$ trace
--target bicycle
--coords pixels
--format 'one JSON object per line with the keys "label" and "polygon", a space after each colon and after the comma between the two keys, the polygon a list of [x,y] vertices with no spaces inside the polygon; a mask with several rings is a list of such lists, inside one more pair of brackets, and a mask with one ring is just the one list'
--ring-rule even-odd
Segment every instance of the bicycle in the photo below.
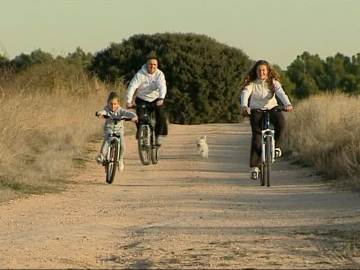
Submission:
{"label": "bicycle", "polygon": [[[108,184],[109,184],[113,183],[117,168],[120,172],[119,163],[120,154],[121,146],[121,137],[120,133],[116,132],[113,132],[109,134],[109,141],[110,139],[109,147],[107,152],[107,156],[105,158],[103,162],[103,166],[105,167],[106,178],[105,179]],[[109,115],[104,115],[102,116],[106,119],[110,118],[114,123],[116,125],[118,121],[123,121],[121,120],[129,121],[132,119],[123,117],[119,118],[115,118],[108,114]],[[98,116],[97,113],[96,116]]]}
{"label": "bicycle", "polygon": [[153,116],[154,112],[148,112],[146,105],[142,104],[140,108],[140,114],[138,114],[143,116],[139,121],[138,132],[138,150],[141,161],[143,165],[149,165],[150,163],[157,164],[160,156],[159,149],[159,145],[156,144],[155,128],[155,117]]}
{"label": "bicycle", "polygon": [[277,106],[271,109],[253,109],[256,111],[264,113],[263,121],[262,126],[262,137],[261,144],[262,148],[261,155],[261,161],[259,177],[260,181],[260,185],[262,186],[266,185],[269,188],[270,184],[271,164],[275,162],[276,153],[275,152],[275,131],[273,126],[270,121],[270,112],[277,111],[286,111],[285,106]]}

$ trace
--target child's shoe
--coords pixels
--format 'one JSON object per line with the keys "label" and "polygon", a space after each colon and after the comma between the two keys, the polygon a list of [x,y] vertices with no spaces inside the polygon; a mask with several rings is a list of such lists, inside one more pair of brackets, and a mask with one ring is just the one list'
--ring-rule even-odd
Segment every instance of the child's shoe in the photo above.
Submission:
{"label": "child's shoe", "polygon": [[260,171],[258,167],[251,167],[250,172],[250,176],[252,180],[257,180],[259,177],[259,173]]}
{"label": "child's shoe", "polygon": [[102,165],[104,161],[104,160],[102,155],[98,155],[96,158],[97,163]]}

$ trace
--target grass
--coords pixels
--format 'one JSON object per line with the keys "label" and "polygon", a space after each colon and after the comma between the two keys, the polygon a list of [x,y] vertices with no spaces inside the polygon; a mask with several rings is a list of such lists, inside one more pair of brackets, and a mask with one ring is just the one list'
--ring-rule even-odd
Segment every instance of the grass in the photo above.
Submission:
{"label": "grass", "polygon": [[[67,64],[54,62],[50,65],[41,65],[35,66],[24,72],[0,79],[0,127],[0,192],[1,200],[7,200],[23,194],[37,194],[46,192],[62,190],[66,179],[75,167],[83,166],[85,156],[89,155],[88,142],[102,138],[102,124],[94,115],[95,111],[103,107],[109,91],[115,89],[101,83],[85,74],[80,68]],[[123,90],[122,85],[117,85],[117,91]]]}
{"label": "grass", "polygon": [[299,103],[295,108],[295,112],[287,114],[288,123],[286,147],[291,151],[296,159],[306,165],[315,166],[318,171],[329,179],[340,179],[354,187],[359,188],[360,182],[360,97],[356,96],[348,96],[344,94],[336,93],[334,94],[325,94],[311,97]]}

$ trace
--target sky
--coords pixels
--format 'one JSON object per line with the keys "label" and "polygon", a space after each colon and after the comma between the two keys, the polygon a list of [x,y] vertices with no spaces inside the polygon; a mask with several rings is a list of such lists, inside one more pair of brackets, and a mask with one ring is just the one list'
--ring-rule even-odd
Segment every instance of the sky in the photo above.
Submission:
{"label": "sky", "polygon": [[0,0],[0,54],[12,58],[21,53],[29,53],[34,50],[39,49],[57,55],[65,55],[79,47],[88,52],[95,53],[106,48],[113,42],[119,43],[135,34],[150,34],[168,32],[205,34],[220,42],[240,49],[253,60],[264,59],[285,68],[299,55],[306,51],[324,58],[334,55],[338,52],[351,56],[360,53],[360,0],[193,0]]}

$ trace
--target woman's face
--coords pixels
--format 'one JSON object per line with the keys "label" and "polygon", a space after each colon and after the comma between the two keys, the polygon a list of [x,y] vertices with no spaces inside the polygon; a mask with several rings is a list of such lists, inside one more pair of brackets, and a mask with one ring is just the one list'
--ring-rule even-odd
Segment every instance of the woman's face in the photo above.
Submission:
{"label": "woman's face", "polygon": [[268,69],[266,65],[259,65],[257,68],[257,78],[261,80],[264,80],[268,78]]}
{"label": "woman's face", "polygon": [[148,73],[153,74],[156,72],[158,65],[158,63],[156,59],[149,59],[147,62],[147,69]]}

